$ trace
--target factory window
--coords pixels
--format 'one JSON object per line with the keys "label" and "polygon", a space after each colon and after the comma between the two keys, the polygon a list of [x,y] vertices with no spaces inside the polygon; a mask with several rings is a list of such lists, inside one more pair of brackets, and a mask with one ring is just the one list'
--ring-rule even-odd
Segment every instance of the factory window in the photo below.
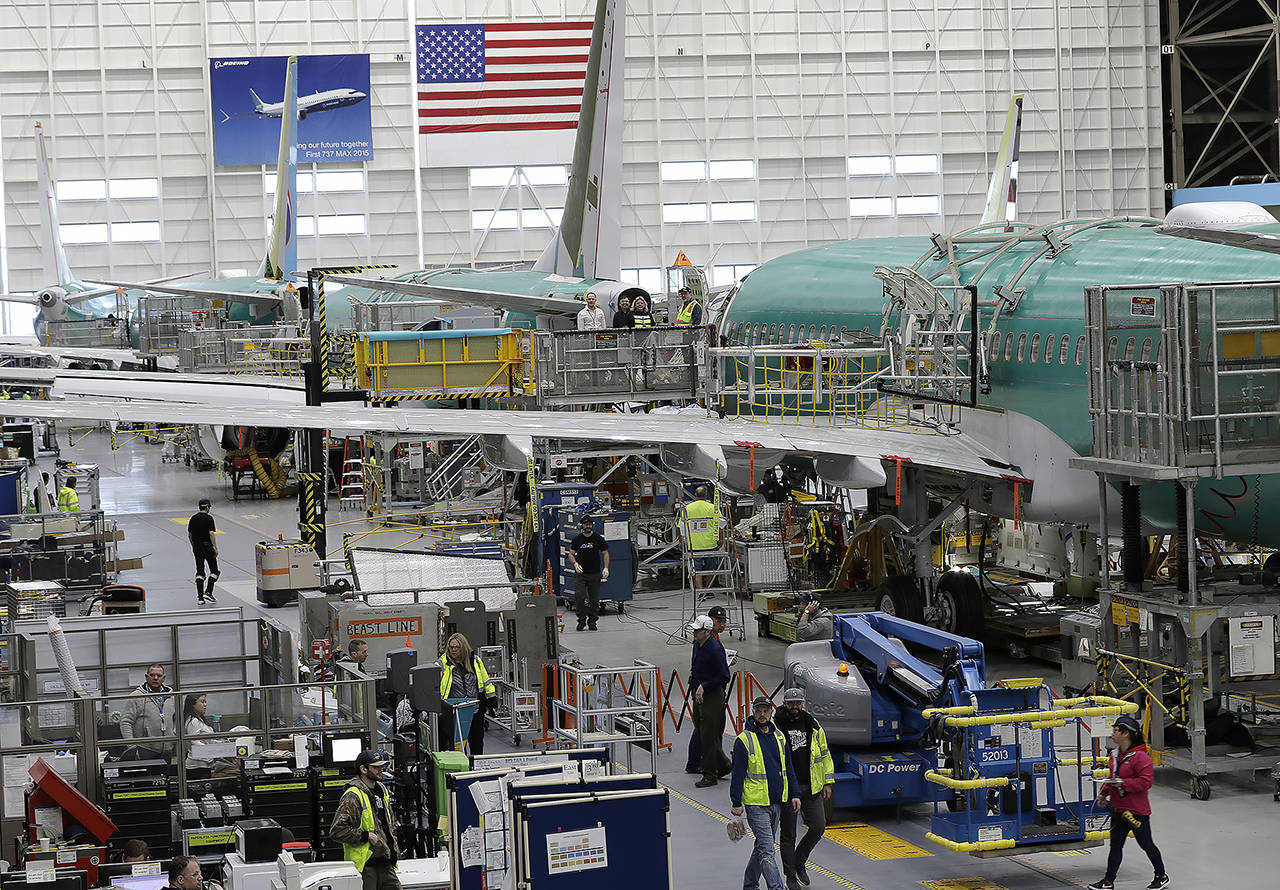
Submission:
{"label": "factory window", "polygon": [[157,220],[146,222],[114,222],[110,224],[110,234],[112,242],[118,243],[125,242],[140,242],[159,241],[161,233],[160,224]]}
{"label": "factory window", "polygon": [[[297,172],[295,182],[295,190],[299,193],[311,193],[316,189],[313,175],[309,172]],[[274,171],[264,174],[264,189],[267,194],[275,195],[277,175]]]}
{"label": "factory window", "polygon": [[1012,355],[1014,340],[1014,334],[1010,331],[1006,336],[1004,348],[1004,361],[1009,361],[1012,359]]}
{"label": "factory window", "polygon": [[[1044,364],[1051,364],[1053,361],[1055,342],[1055,334],[1049,334],[1045,342],[1044,359]],[[1065,334],[1063,339],[1067,339]]]}
{"label": "factory window", "polygon": [[526,209],[521,212],[521,224],[523,228],[554,228],[559,227],[563,213],[563,208],[558,207]]}
{"label": "factory window", "polygon": [[107,195],[107,183],[103,180],[69,180],[56,182],[56,196],[58,201],[97,200],[104,200]]}
{"label": "factory window", "polygon": [[1112,336],[1109,341],[1107,356],[1108,360],[1114,360],[1117,355],[1118,336]]}
{"label": "factory window", "polygon": [[739,201],[735,202],[712,202],[711,207],[711,218],[713,222],[732,221],[751,221],[756,219],[756,206],[754,201]]}
{"label": "factory window", "polygon": [[362,214],[340,214],[336,215],[321,215],[317,217],[317,234],[323,236],[348,235],[365,235],[367,230],[366,217]]}
{"label": "factory window", "polygon": [[1041,334],[1037,332],[1032,336],[1028,358],[1030,363],[1035,363],[1038,361],[1040,342],[1041,344]]}
{"label": "factory window", "polygon": [[363,170],[328,170],[318,172],[316,176],[316,190],[320,192],[356,192],[365,190],[365,178]]}
{"label": "factory window", "polygon": [[478,167],[470,169],[470,187],[475,188],[493,187],[500,188],[507,186],[511,181],[515,172],[514,167]]}
{"label": "factory window", "polygon": [[707,178],[707,172],[706,161],[674,161],[674,162],[661,162],[661,180],[666,181],[700,181]]}
{"label": "factory window", "polygon": [[941,213],[941,200],[939,195],[923,195],[919,196],[907,196],[899,197],[897,203],[897,215],[937,215]]}
{"label": "factory window", "polygon": [[1141,361],[1146,361],[1150,360],[1152,351],[1152,338],[1145,338],[1142,345],[1141,354]]}
{"label": "factory window", "polygon": [[153,177],[148,178],[136,178],[114,179],[109,180],[108,188],[110,199],[133,199],[156,198],[159,193],[159,180]]}
{"label": "factory window", "polygon": [[1018,336],[1016,358],[1018,362],[1023,362],[1025,355],[1025,349],[1027,338],[1027,334],[1024,332]]}
{"label": "factory window", "polygon": [[1076,342],[1074,362],[1076,366],[1083,365],[1085,354],[1085,335],[1079,335]]}
{"label": "factory window", "polygon": [[663,204],[663,224],[691,223],[705,223],[707,219],[707,205],[703,203],[679,203],[675,204]]}
{"label": "factory window", "polygon": [[754,160],[736,160],[716,161],[712,160],[710,164],[710,180],[733,180],[752,179],[756,176]]}
{"label": "factory window", "polygon": [[1124,356],[1124,360],[1131,360],[1134,358],[1136,346],[1136,339],[1133,337],[1129,337],[1126,342]]}
{"label": "factory window", "polygon": [[526,181],[531,185],[567,185],[567,166],[561,165],[540,165],[536,166],[527,166],[520,168]]}
{"label": "factory window", "polygon": [[893,199],[887,198],[849,198],[849,216],[854,217],[885,217],[893,215]]}
{"label": "factory window", "polygon": [[[310,237],[315,235],[315,217],[308,215],[297,216],[298,232],[299,237]],[[268,228],[271,224],[271,218],[267,218]]]}
{"label": "factory window", "polygon": [[890,156],[848,156],[847,161],[847,176],[890,175],[892,167],[892,162]]}
{"label": "factory window", "polygon": [[895,172],[900,175],[921,174],[937,174],[939,170],[939,157],[935,154],[924,154],[920,155],[902,155],[895,158]]}
{"label": "factory window", "polygon": [[63,243],[73,245],[106,243],[108,239],[108,226],[104,223],[93,223],[89,224],[59,224],[59,230]]}
{"label": "factory window", "polygon": [[1058,365],[1066,365],[1069,357],[1071,338],[1069,334],[1064,334],[1062,338],[1058,358]]}
{"label": "factory window", "polygon": [[519,228],[520,219],[518,210],[473,210],[471,214],[472,220],[472,228],[477,230],[490,229],[515,229]]}

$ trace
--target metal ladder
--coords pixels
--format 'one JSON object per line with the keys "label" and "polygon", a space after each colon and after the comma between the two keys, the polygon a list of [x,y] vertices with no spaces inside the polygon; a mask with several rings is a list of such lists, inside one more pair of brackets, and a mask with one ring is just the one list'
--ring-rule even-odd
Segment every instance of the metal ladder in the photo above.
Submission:
{"label": "metal ladder", "polygon": [[462,441],[454,451],[440,463],[432,473],[424,480],[423,489],[432,501],[444,501],[458,496],[464,491],[468,473],[475,469],[483,459],[480,435],[474,435]]}
{"label": "metal ladder", "polygon": [[[732,600],[740,591],[741,567],[735,551],[731,544],[726,548],[719,548],[712,550],[692,550],[688,545],[686,530],[688,526],[683,517],[683,504],[678,529],[682,545],[682,599],[686,616],[690,618],[703,613],[702,600],[711,601],[724,594],[726,608],[732,608]],[[725,500],[719,500],[721,529],[727,532],[731,527],[731,518]],[[701,586],[694,596],[693,583],[695,578],[719,583]],[[710,567],[699,569],[696,562],[703,560],[711,560]],[[723,538],[731,542],[731,536],[726,533]]]}
{"label": "metal ladder", "polygon": [[358,458],[344,460],[342,471],[339,505],[341,509],[363,509],[365,505],[365,493],[363,459]]}

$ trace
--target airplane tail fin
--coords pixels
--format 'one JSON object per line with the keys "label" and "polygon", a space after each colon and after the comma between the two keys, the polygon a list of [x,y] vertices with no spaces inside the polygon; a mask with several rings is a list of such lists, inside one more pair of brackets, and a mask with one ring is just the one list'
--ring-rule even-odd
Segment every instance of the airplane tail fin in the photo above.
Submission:
{"label": "airplane tail fin", "polygon": [[254,89],[250,88],[249,90],[254,101],[255,112],[260,113],[263,111],[265,103],[263,101],[258,95]]}
{"label": "airplane tail fin", "polygon": [[1019,152],[1024,94],[1017,94],[1012,97],[987,195],[986,203],[981,221],[983,223],[1009,222],[1015,218]]}
{"label": "airplane tail fin", "polygon": [[297,56],[288,58],[277,167],[275,212],[262,271],[262,277],[278,280],[295,280],[297,269],[296,183],[297,161]]}
{"label": "airplane tail fin", "polygon": [[76,281],[67,260],[60,233],[58,219],[55,186],[51,177],[42,127],[40,123],[35,123],[37,173],[40,207],[43,281],[65,285]]}
{"label": "airplane tail fin", "polygon": [[538,271],[574,277],[616,279],[620,276],[623,69],[624,55],[624,16],[618,14],[619,0],[598,0],[567,196],[560,228],[533,268]]}

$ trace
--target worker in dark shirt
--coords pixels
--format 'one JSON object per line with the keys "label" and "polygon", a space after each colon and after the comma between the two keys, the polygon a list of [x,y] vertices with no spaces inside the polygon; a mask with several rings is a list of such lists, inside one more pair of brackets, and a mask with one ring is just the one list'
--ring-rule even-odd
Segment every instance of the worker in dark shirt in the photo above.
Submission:
{"label": "worker in dark shirt", "polygon": [[688,627],[694,638],[689,683],[693,697],[697,736],[699,740],[700,762],[696,765],[689,763],[686,771],[702,773],[702,778],[694,786],[701,788],[710,787],[730,772],[732,765],[723,750],[726,694],[730,676],[725,649],[712,633],[715,622],[708,615],[699,615]]}
{"label": "worker in dark shirt", "polygon": [[198,503],[198,512],[191,517],[188,524],[188,537],[191,544],[196,565],[196,586],[198,603],[217,603],[213,592],[215,583],[220,574],[217,561],[218,551],[214,536],[216,529],[214,520],[210,513],[211,501],[207,498],[202,498]]}
{"label": "worker in dark shirt", "polygon": [[631,310],[631,301],[629,297],[625,296],[621,296],[618,301],[618,308],[613,315],[611,325],[612,328],[630,328],[635,326],[635,317]]}
{"label": "worker in dark shirt", "polygon": [[788,488],[779,480],[776,469],[771,469],[766,472],[759,485],[757,490],[766,503],[775,504],[786,503],[789,493]]}
{"label": "worker in dark shirt", "polygon": [[609,574],[609,554],[607,541],[595,531],[595,522],[587,515],[580,520],[580,532],[570,544],[569,556],[578,578],[576,587],[575,607],[578,616],[577,631],[583,631],[586,627],[593,631],[597,630],[597,618],[599,610],[600,586],[602,581],[607,581]]}

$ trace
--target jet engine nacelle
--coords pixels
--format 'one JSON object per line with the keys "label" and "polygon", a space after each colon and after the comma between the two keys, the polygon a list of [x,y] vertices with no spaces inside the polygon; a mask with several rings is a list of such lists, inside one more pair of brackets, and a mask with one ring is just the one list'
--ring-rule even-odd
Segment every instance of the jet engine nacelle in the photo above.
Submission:
{"label": "jet engine nacelle", "polygon": [[68,305],[66,300],[67,292],[63,287],[49,287],[39,292],[38,297],[41,319],[47,321],[59,321],[65,319],[68,311]]}

